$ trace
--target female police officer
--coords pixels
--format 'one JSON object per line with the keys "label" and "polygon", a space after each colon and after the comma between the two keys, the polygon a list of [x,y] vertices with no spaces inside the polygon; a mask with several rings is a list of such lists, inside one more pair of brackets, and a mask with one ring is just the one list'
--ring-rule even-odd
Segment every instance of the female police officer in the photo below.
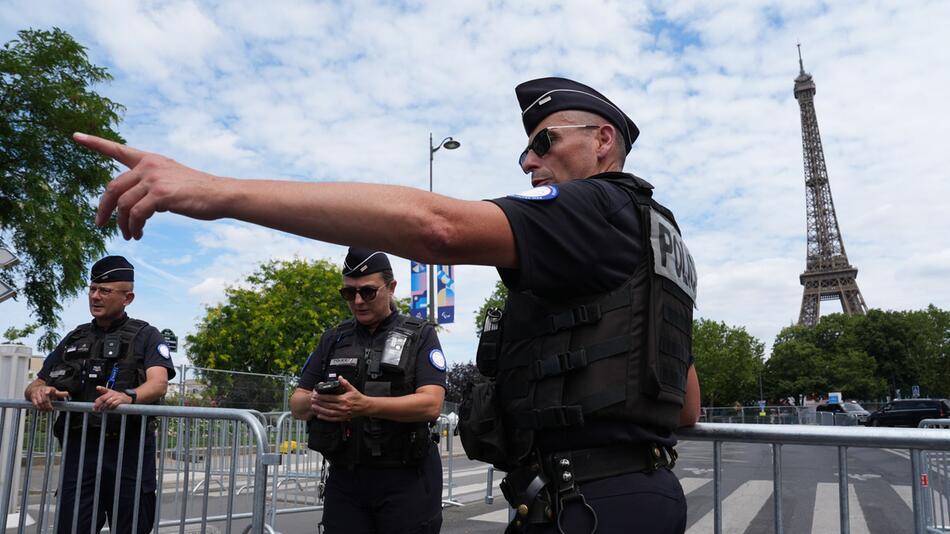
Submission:
{"label": "female police officer", "polygon": [[344,263],[342,295],[355,317],[326,331],[301,372],[300,383],[290,402],[296,418],[310,420],[310,447],[322,453],[331,465],[325,491],[323,525],[326,533],[437,533],[441,526],[442,469],[439,454],[430,437],[428,424],[439,416],[445,390],[445,359],[433,326],[397,313],[391,301],[396,284],[385,253],[351,247]]}

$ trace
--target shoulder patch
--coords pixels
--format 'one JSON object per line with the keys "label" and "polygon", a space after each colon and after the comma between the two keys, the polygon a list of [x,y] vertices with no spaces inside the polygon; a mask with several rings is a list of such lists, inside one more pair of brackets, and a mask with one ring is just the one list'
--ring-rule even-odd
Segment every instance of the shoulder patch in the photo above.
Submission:
{"label": "shoulder patch", "polygon": [[445,357],[443,353],[440,349],[432,349],[429,354],[429,360],[431,365],[438,370],[444,372],[446,369],[446,361]]}
{"label": "shoulder patch", "polygon": [[513,198],[525,200],[532,200],[536,201],[543,200],[550,200],[556,198],[559,194],[559,190],[557,185],[545,185],[515,194],[508,195],[509,198]]}
{"label": "shoulder patch", "polygon": [[166,359],[170,359],[170,351],[166,343],[160,343],[157,348],[159,353],[162,357]]}

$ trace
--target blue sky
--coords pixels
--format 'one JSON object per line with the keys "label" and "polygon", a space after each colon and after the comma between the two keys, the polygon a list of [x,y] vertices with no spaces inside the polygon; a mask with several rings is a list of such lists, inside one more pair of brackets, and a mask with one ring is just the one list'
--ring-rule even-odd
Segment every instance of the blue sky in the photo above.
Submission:
{"label": "blue sky", "polygon": [[[530,188],[515,162],[526,141],[512,88],[523,80],[550,75],[568,76],[598,88],[636,120],[642,132],[627,161],[627,169],[653,182],[658,199],[674,210],[698,265],[698,315],[744,327],[769,345],[781,328],[798,320],[805,251],[805,215],[799,111],[791,90],[799,69],[795,43],[802,42],[805,66],[817,83],[816,106],[839,222],[850,261],[859,269],[858,282],[869,306],[884,309],[950,308],[950,217],[947,213],[950,63],[943,23],[950,19],[947,2],[501,2],[42,2],[13,0],[0,4],[0,40],[11,40],[18,29],[61,27],[86,46],[93,62],[106,66],[116,79],[97,90],[128,107],[119,129],[129,143],[219,175],[311,181],[360,181],[428,187],[428,135],[456,137],[463,147],[435,154],[435,191],[463,199],[492,198]],[[112,241],[109,252],[128,256],[137,266],[136,300],[129,312],[185,338],[207,305],[221,301],[223,291],[268,259],[300,257],[342,261],[346,249],[232,221],[199,222],[161,213],[150,221],[142,242]],[[457,267],[457,321],[441,337],[450,362],[471,360],[475,351],[473,315],[498,279],[492,268]],[[0,329],[30,321],[24,302],[0,303]],[[89,318],[84,297],[65,304],[63,332]],[[409,295],[409,261],[395,260],[399,296]]]}

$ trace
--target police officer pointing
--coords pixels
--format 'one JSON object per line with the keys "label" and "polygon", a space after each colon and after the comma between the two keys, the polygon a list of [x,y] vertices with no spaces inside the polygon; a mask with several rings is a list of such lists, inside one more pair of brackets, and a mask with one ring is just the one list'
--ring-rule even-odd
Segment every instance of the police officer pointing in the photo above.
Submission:
{"label": "police officer pointing", "polygon": [[699,385],[691,359],[691,320],[696,288],[695,267],[672,213],[653,199],[651,184],[621,170],[639,131],[631,119],[604,95],[585,85],[561,78],[545,78],[521,84],[516,91],[529,144],[518,159],[522,170],[531,175],[531,190],[492,201],[463,201],[410,188],[359,183],[308,183],[227,179],[185,167],[169,159],[80,133],[74,140],[126,164],[131,170],[110,183],[100,202],[97,224],[105,224],[114,210],[125,238],[141,238],[146,220],[160,210],[202,219],[236,218],[328,242],[368,246],[426,263],[496,265],[511,296],[495,325],[502,332],[491,345],[486,341],[477,360],[482,371],[495,376],[494,386],[478,389],[472,406],[475,455],[507,468],[506,492],[519,512],[510,529],[531,532],[683,532],[686,518],[683,492],[671,470],[675,427],[696,423],[699,413]]}
{"label": "police officer pointing", "polygon": [[[169,351],[159,331],[144,321],[128,317],[124,310],[133,300],[134,267],[122,256],[108,256],[93,264],[88,296],[92,322],[81,325],[66,335],[45,361],[36,379],[25,389],[25,397],[39,410],[50,411],[54,400],[93,402],[95,412],[108,411],[122,404],[155,404],[165,395],[168,381],[176,375]],[[89,415],[84,454],[81,460],[83,413],[72,413],[66,428],[66,412],[61,412],[54,425],[54,432],[61,441],[66,437],[63,481],[59,493],[58,533],[81,532],[89,532],[94,521],[97,533],[108,520],[120,532],[133,532],[133,516],[137,533],[144,534],[150,532],[154,523],[156,481],[154,428],[146,428],[138,511],[134,510],[141,418],[132,415],[127,418],[125,442],[120,444],[120,417],[108,417],[95,413]],[[101,473],[97,471],[99,443],[103,424],[105,432]],[[121,478],[118,508],[112,509],[116,477]],[[92,516],[97,474],[100,480],[96,518]],[[124,450],[121,471],[117,473],[117,457],[120,449]],[[73,516],[78,498],[78,516]],[[82,467],[82,481],[77,479]]]}
{"label": "police officer pointing", "polygon": [[429,423],[438,419],[444,397],[446,362],[433,326],[396,312],[391,298],[396,285],[389,260],[383,252],[351,247],[344,263],[342,295],[355,317],[327,330],[301,371],[299,386],[290,400],[295,417],[309,421],[309,446],[331,462],[324,497],[324,512],[321,524],[327,534],[437,533],[441,526],[442,470],[440,456],[429,431]]}

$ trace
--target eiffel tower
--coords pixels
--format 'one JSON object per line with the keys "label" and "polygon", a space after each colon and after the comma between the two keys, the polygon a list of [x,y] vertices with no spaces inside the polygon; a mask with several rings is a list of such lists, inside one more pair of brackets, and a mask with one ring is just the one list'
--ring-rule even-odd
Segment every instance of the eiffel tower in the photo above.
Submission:
{"label": "eiffel tower", "polygon": [[817,324],[820,314],[820,302],[827,300],[840,300],[844,314],[866,314],[867,307],[856,282],[857,269],[850,264],[846,254],[834,207],[818,126],[814,103],[816,88],[812,76],[804,71],[799,43],[798,47],[800,74],[795,80],[794,95],[800,105],[805,183],[806,187],[807,243],[806,269],[799,277],[804,289],[799,320],[799,324],[809,326]]}

